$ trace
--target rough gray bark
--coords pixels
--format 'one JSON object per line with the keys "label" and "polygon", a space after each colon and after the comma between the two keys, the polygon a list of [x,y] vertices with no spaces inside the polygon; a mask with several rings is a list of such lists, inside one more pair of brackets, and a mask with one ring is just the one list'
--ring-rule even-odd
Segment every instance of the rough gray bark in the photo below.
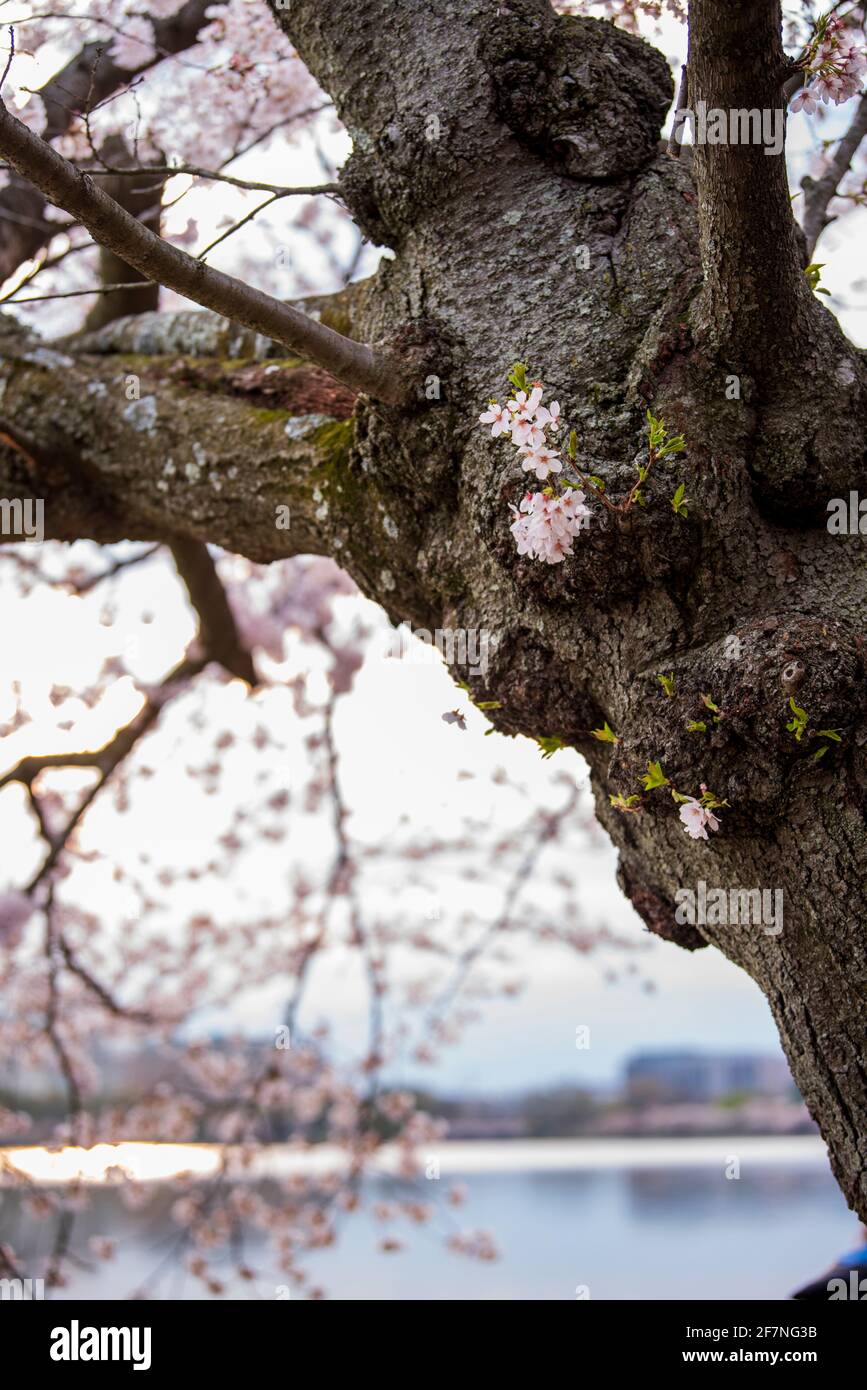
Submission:
{"label": "rough gray bark", "polygon": [[[845,1197],[867,1220],[867,953],[863,923],[867,698],[864,643],[867,579],[862,538],[828,534],[825,505],[864,480],[865,361],[806,286],[781,162],[751,148],[697,150],[694,164],[669,158],[658,137],[673,85],[661,55],[603,22],[555,17],[545,0],[298,0],[274,13],[338,108],[355,144],[341,184],[362,230],[396,252],[365,287],[314,309],[342,332],[368,342],[425,346],[413,405],[396,406],[348,394],[300,364],[263,360],[269,346],[207,314],[123,323],[65,350],[64,364],[12,329],[1,346],[6,384],[0,410],[19,446],[3,454],[0,488],[45,494],[50,534],[160,538],[176,532],[267,560],[303,550],[332,552],[393,617],[423,626],[488,630],[493,648],[481,698],[501,702],[490,718],[503,732],[561,736],[589,760],[600,818],[620,849],[620,882],[650,929],[691,949],[711,942],[750,973],[768,997],[797,1082],[820,1125]],[[594,519],[565,564],[551,568],[519,558],[506,528],[525,483],[510,450],[474,423],[516,358],[538,371],[579,433],[578,464],[623,497],[645,452],[644,411],[649,405],[688,440],[688,453],[653,472],[646,509]],[[692,0],[690,95],[724,107],[777,105],[785,77],[776,0]],[[783,889],[786,921],[779,936],[748,926],[679,926],[673,894],[704,879],[710,886]],[[666,787],[649,794],[639,814],[616,813],[609,796],[634,793],[650,759],[689,794],[703,782],[731,804],[709,843],[688,840]],[[842,740],[820,761],[786,729],[790,695],[809,713],[809,729],[837,728]],[[707,734],[685,732],[707,693],[724,712]],[[122,400],[125,372],[141,372],[143,406]],[[668,501],[681,480],[691,501],[685,521]],[[589,736],[606,719],[621,739],[612,749]],[[293,506],[291,531],[274,528],[274,507]],[[441,379],[439,399],[424,396],[429,374]],[[674,674],[671,699],[655,677]],[[741,397],[726,397],[736,374]]]}

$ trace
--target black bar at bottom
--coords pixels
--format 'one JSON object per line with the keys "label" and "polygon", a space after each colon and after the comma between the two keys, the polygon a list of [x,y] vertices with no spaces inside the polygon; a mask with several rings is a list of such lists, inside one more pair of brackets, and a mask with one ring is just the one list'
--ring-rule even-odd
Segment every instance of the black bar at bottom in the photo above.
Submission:
{"label": "black bar at bottom", "polygon": [[[18,1380],[31,1369],[60,1382],[69,1377],[136,1376],[214,1372],[223,1379],[235,1368],[250,1373],[290,1371],[311,1332],[329,1335],[333,1316],[339,1329],[344,1314],[317,1312],[315,1330],[307,1321],[306,1300],[281,1302],[37,1302],[0,1301],[0,1337],[6,1357],[15,1348]],[[548,1325],[555,1336],[570,1335],[576,1374],[600,1363],[609,1370],[667,1371],[675,1366],[685,1368],[763,1366],[769,1371],[799,1365],[827,1374],[859,1364],[864,1342],[864,1319],[857,1309],[846,1305],[763,1302],[596,1302],[578,1300]],[[459,1337],[463,1349],[455,1366],[463,1365],[467,1341],[487,1358],[497,1356],[496,1331],[475,1317],[462,1327],[432,1322],[430,1311],[415,1329],[408,1305],[401,1303],[400,1342],[416,1339],[427,1360],[434,1346],[439,1372],[446,1374]],[[385,1331],[379,1311],[369,1307],[364,1319],[374,1337]],[[504,1352],[518,1329],[513,1312],[501,1339]],[[363,1344],[346,1342],[348,1357],[359,1358]],[[396,1331],[393,1311],[386,1315],[390,1335]],[[323,1365],[323,1374],[333,1377],[334,1363]],[[533,1357],[533,1343],[525,1341],[525,1353]],[[528,1328],[537,1333],[536,1314]],[[469,1309],[480,1310],[477,1302],[469,1301]]]}

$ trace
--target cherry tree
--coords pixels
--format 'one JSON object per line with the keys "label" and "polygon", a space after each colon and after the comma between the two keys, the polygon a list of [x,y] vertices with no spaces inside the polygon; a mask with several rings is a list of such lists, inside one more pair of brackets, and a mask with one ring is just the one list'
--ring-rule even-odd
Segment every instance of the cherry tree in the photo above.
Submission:
{"label": "cherry tree", "polygon": [[[26,794],[47,848],[43,869],[4,898],[3,934],[14,942],[39,913],[46,944],[38,978],[22,985],[69,1086],[72,1134],[89,1137],[72,1037],[59,1021],[59,980],[69,981],[87,1008],[175,1021],[177,1002],[150,996],[130,1006],[82,959],[80,910],[61,901],[66,850],[93,798],[175,701],[200,680],[262,681],[257,653],[294,628],[327,653],[331,694],[314,709],[320,790],[333,798],[336,860],[323,900],[338,898],[368,973],[373,1011],[366,1069],[379,1067],[381,955],[362,922],[335,758],[333,704],[351,682],[359,654],[329,636],[328,604],[341,585],[331,559],[396,623],[484,636],[491,649],[482,680],[459,651],[450,653],[453,676],[497,731],[581,751],[590,768],[598,818],[620,851],[619,883],[651,931],[688,951],[712,945],[752,975],[767,997],[796,1081],[820,1126],[846,1200],[867,1219],[864,941],[861,923],[865,705],[864,572],[858,489],[863,475],[864,361],[824,302],[816,245],[828,222],[863,201],[864,39],[859,5],[783,11],[777,0],[549,5],[548,0],[335,0],[150,6],[104,0],[83,21],[73,5],[23,6],[10,29],[0,148],[8,167],[0,245],[10,313],[1,320],[0,493],[23,504],[43,500],[46,539],[114,547],[107,568],[148,563],[168,549],[199,619],[196,639],[107,748],[66,765],[96,768],[96,782],[72,810],[39,797],[51,756],[26,758],[5,776]],[[801,190],[790,190],[784,153],[756,139],[660,137],[675,91],[668,61],[636,31],[667,16],[687,22],[689,47],[676,107],[700,111],[836,122]],[[263,224],[290,226],[300,199],[302,227],[358,228],[338,291],[287,302],[270,267],[239,249],[233,275],[211,264]],[[289,1103],[284,1072],[237,1077],[194,1054],[199,1093],[166,1099],[181,1132],[226,1101],[225,1139],[250,1139],[263,1093]],[[681,921],[675,894],[695,883],[784,891],[783,932]],[[377,1141],[375,1083],[346,1091],[314,1045],[291,1055],[338,1134],[353,1133],[358,1166]],[[243,200],[216,237],[200,238],[183,200],[205,186]],[[320,1201],[289,1209],[283,1257],[334,1232]],[[88,320],[50,341],[40,335],[36,316],[89,292]],[[542,809],[507,852],[560,834],[574,808],[569,796]],[[188,1193],[186,1229],[226,1232],[231,1173],[204,1212]],[[319,141],[322,183],[292,182],[293,141]],[[63,64],[35,96],[22,66],[50,50]],[[398,1137],[422,1124],[403,1099],[382,1098]],[[163,939],[157,951],[195,972],[198,946]],[[352,146],[336,172],[325,147],[338,119]],[[267,149],[275,179],[245,178],[243,157]],[[254,971],[274,968],[269,926],[261,922]],[[302,882],[292,907],[299,923],[319,922]],[[387,249],[373,275],[353,280],[370,245]],[[71,571],[57,581],[79,588],[113,578]],[[303,982],[309,938],[301,932],[292,974]],[[356,1201],[355,1170],[334,1201]],[[845,500],[846,527],[827,524]]]}

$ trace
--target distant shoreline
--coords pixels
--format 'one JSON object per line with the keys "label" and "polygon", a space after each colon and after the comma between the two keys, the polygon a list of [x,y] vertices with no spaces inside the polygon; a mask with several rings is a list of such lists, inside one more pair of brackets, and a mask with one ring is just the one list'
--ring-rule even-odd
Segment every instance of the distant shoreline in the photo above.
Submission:
{"label": "distant shoreline", "polygon": [[[734,1153],[741,1164],[756,1166],[816,1167],[828,1164],[826,1146],[817,1135],[777,1136],[717,1135],[680,1138],[582,1138],[578,1139],[450,1140],[420,1146],[417,1152],[420,1168],[435,1160],[441,1173],[451,1175],[486,1173],[661,1169],[726,1166]],[[39,1146],[10,1146],[0,1149],[0,1186],[16,1181],[13,1173],[2,1174],[5,1164],[39,1184],[56,1185],[78,1180],[99,1185],[113,1182],[121,1169],[139,1182],[161,1182],[185,1172],[206,1179],[216,1173],[222,1156],[233,1151],[211,1143],[161,1144],[130,1142],[113,1145],[99,1144],[88,1150],[72,1148],[51,1152]],[[349,1159],[345,1151],[329,1143],[303,1148],[287,1144],[265,1145],[249,1165],[232,1174],[235,1181],[281,1178],[297,1173],[325,1173],[342,1169]],[[395,1145],[385,1145],[367,1167],[369,1175],[399,1173],[406,1154]]]}

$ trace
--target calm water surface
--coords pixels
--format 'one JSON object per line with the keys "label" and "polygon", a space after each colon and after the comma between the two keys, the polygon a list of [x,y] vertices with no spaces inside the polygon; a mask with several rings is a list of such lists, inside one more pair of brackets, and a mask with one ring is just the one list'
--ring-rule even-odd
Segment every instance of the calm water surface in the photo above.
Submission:
{"label": "calm water surface", "polygon": [[[719,1140],[706,1153],[676,1142],[662,1147],[635,1140],[626,1151],[588,1151],[587,1144],[455,1146],[439,1182],[424,1182],[412,1189],[387,1176],[370,1181],[367,1194],[375,1199],[416,1196],[435,1202],[456,1178],[467,1190],[467,1202],[455,1212],[438,1200],[439,1213],[430,1226],[413,1226],[402,1220],[385,1227],[364,1211],[343,1220],[336,1246],[307,1256],[302,1264],[332,1298],[371,1300],[575,1300],[578,1286],[588,1286],[590,1299],[780,1299],[827,1267],[838,1254],[858,1244],[858,1226],[835,1185],[820,1147],[799,1141],[749,1141]],[[116,1260],[93,1271],[78,1271],[59,1296],[99,1299],[124,1298],[142,1285],[150,1298],[201,1298],[201,1286],[184,1271],[166,1198],[144,1213],[127,1212],[113,1190],[94,1189],[91,1207],[77,1219],[76,1238],[84,1247],[90,1234],[114,1236],[120,1248]],[[256,1285],[240,1285],[227,1274],[228,1296],[274,1300],[282,1277],[274,1268],[260,1234],[252,1232],[242,1257],[261,1272]],[[7,1191],[0,1202],[0,1232],[21,1254],[36,1255],[49,1232],[21,1214],[18,1197]],[[482,1228],[494,1234],[502,1256],[495,1262],[480,1263],[449,1251],[444,1238],[456,1228]],[[405,1241],[405,1249],[388,1255],[376,1248],[385,1233]],[[726,1178],[726,1160],[741,1154],[741,1177]]]}

